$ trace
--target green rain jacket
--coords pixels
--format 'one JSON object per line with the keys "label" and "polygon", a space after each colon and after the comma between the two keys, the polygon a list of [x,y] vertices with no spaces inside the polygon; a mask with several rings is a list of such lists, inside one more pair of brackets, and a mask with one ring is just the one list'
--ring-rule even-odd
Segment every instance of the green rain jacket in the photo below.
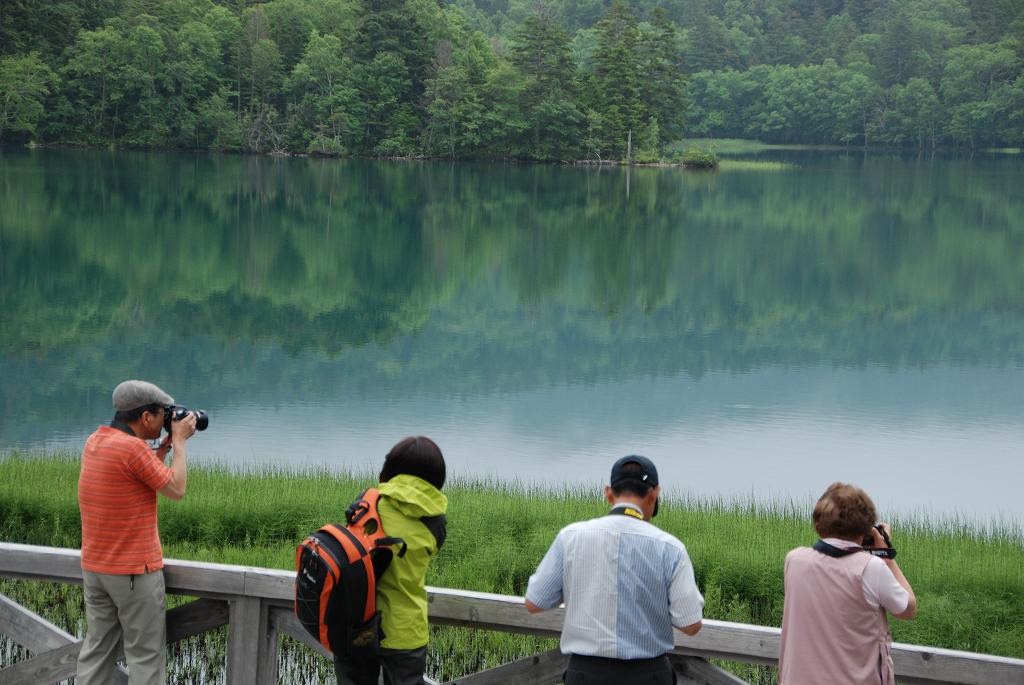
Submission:
{"label": "green rain jacket", "polygon": [[427,568],[438,547],[435,537],[420,518],[446,514],[448,499],[441,491],[418,477],[402,474],[376,486],[382,494],[378,507],[384,529],[388,536],[403,538],[408,547],[404,557],[395,556],[387,571],[377,581],[377,607],[382,613],[383,647],[391,649],[417,649],[428,644],[428,605],[425,583]]}

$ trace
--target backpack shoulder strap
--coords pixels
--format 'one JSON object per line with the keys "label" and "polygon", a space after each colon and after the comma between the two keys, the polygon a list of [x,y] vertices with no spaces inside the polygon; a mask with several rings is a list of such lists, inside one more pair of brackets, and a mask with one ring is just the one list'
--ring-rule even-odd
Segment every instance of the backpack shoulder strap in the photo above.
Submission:
{"label": "backpack shoulder strap", "polygon": [[379,515],[377,511],[377,504],[381,493],[375,488],[368,488],[358,495],[356,499],[348,506],[345,513],[345,517],[347,525],[357,525],[366,515],[370,514],[372,518],[376,518],[379,524]]}
{"label": "backpack shoulder strap", "polygon": [[384,529],[380,516],[378,506],[381,494],[377,488],[368,488],[360,496],[346,511],[346,519],[349,526],[355,526],[362,525],[364,529],[369,521],[373,521],[377,524],[372,527],[373,532],[369,534],[368,538],[372,543],[374,549],[400,545],[397,557],[404,557],[407,550],[407,545],[403,538],[388,536]]}

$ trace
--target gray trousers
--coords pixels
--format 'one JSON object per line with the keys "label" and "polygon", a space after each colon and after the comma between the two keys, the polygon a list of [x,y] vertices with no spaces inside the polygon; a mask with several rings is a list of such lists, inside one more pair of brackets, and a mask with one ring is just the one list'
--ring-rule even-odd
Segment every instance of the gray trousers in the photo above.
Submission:
{"label": "gray trousers", "polygon": [[381,648],[378,657],[374,659],[346,660],[335,657],[334,662],[338,685],[378,685],[381,681],[386,685],[423,685],[427,650],[426,646],[416,649],[404,650]]}
{"label": "gray trousers", "polygon": [[104,685],[111,682],[121,643],[129,673],[129,685],[156,685],[165,683],[166,650],[165,645],[165,588],[162,570],[133,576],[101,574],[83,570],[83,585],[85,597],[87,629],[77,666],[76,685]]}

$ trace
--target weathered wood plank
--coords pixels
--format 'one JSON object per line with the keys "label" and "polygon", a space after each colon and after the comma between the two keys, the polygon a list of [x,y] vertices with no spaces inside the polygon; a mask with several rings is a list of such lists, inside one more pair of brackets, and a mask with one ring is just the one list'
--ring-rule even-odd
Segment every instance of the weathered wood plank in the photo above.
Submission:
{"label": "weathered wood plank", "polygon": [[[18,662],[0,670],[0,682],[4,685],[51,685],[73,677],[76,672],[78,656],[82,646],[82,641],[76,641]],[[111,685],[126,685],[128,681],[127,672],[123,667],[117,666],[110,679]]]}
{"label": "weathered wood plank", "polygon": [[261,604],[259,599],[241,597],[230,601],[230,614],[227,659],[227,685],[251,685],[257,682],[259,663]]}
{"label": "weathered wood plank", "polygon": [[308,633],[291,610],[276,607],[271,609],[271,625],[276,629],[308,647],[327,659],[333,659],[332,654]]}
{"label": "weathered wood plank", "polygon": [[669,657],[675,671],[680,675],[699,685],[749,685],[747,682],[699,657],[692,657],[673,654]]}
{"label": "weathered wood plank", "polygon": [[244,595],[245,567],[193,562],[182,562],[178,560],[165,560],[164,565],[165,586],[168,591],[178,594],[191,594],[208,597],[231,597]]}
{"label": "weathered wood plank", "polygon": [[428,588],[429,616],[432,623],[524,633],[550,637],[559,637],[564,621],[564,609],[556,609],[538,614],[530,614],[526,611],[523,598],[478,592],[453,590],[442,588]]}
{"label": "weathered wood plank", "polygon": [[247,568],[245,575],[245,586],[244,591],[247,596],[256,596],[273,600],[292,602],[294,598],[294,592],[295,570],[287,571],[274,569],[252,568]]}
{"label": "weathered wood plank", "polygon": [[202,598],[169,610],[166,614],[166,639],[169,644],[218,628],[228,623],[229,619],[229,606],[227,601],[206,598]]}
{"label": "weathered wood plank", "polygon": [[995,683],[1010,685],[1024,685],[1024,660],[898,643],[893,643],[892,654],[898,681],[910,685],[930,685],[944,683],[955,683],[959,685],[991,685]]}
{"label": "weathered wood plank", "polygon": [[82,647],[82,642],[74,642],[18,662],[0,670],[0,681],[6,685],[39,685],[56,683],[74,676],[76,671],[78,656]]}
{"label": "weathered wood plank", "polygon": [[449,685],[555,685],[562,682],[562,677],[566,669],[568,658],[557,649],[521,659],[493,668],[453,680]]}
{"label": "weathered wood plank", "polygon": [[674,630],[675,653],[740,661],[770,664],[777,664],[781,631],[779,628],[759,626],[712,620],[704,620],[702,629],[693,637]]}
{"label": "weathered wood plank", "polygon": [[80,550],[62,548],[17,544],[19,543],[0,542],[0,576],[82,584]]}
{"label": "weathered wood plank", "polygon": [[227,666],[227,685],[260,685],[277,684],[278,650],[277,629],[273,626],[270,617],[271,607],[259,598],[244,597],[231,600],[228,643]]}
{"label": "weathered wood plank", "polygon": [[261,610],[261,619],[263,626],[260,637],[262,643],[259,650],[258,657],[259,661],[258,668],[258,685],[277,685],[278,679],[279,652],[278,647],[278,630],[269,619],[269,608],[265,604]]}
{"label": "weathered wood plank", "polygon": [[8,637],[32,653],[43,652],[60,647],[75,641],[75,637],[28,609],[20,605],[4,595],[0,593],[0,633]]}

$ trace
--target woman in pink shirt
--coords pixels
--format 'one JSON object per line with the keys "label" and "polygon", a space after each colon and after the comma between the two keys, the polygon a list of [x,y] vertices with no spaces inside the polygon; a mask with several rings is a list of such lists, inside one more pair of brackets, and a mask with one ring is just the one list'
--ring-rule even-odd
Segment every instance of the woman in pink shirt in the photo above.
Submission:
{"label": "woman in pink shirt", "polygon": [[813,516],[814,527],[821,538],[813,547],[798,547],[787,555],[785,563],[785,599],[780,652],[779,685],[894,685],[887,613],[899,619],[910,619],[916,614],[916,596],[896,562],[888,524],[875,525],[877,514],[873,502],[864,491],[854,486],[838,482],[831,484],[815,505]]}

